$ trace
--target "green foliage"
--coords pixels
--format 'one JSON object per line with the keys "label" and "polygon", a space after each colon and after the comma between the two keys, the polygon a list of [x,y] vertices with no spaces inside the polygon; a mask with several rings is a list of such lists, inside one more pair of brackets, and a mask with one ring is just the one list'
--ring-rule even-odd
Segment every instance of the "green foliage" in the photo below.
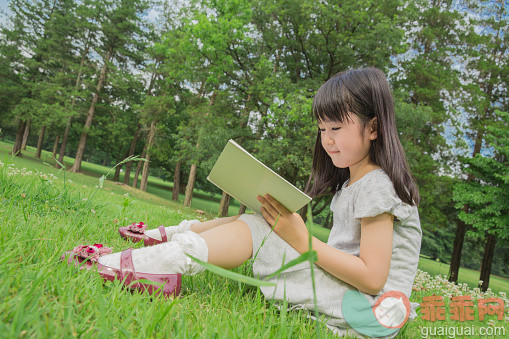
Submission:
{"label": "green foliage", "polygon": [[[188,176],[191,162],[198,164],[196,187],[214,193],[220,193],[205,179],[227,140],[232,138],[298,187],[304,188],[309,174],[315,132],[310,110],[313,94],[323,82],[339,71],[362,66],[375,66],[387,72],[394,88],[398,127],[402,143],[422,196],[420,212],[425,239],[423,252],[446,261],[455,223],[461,211],[454,208],[453,187],[460,191],[457,154],[469,152],[463,138],[476,142],[474,154],[485,147],[486,122],[498,118],[494,108],[507,109],[507,8],[502,1],[397,1],[351,0],[341,1],[195,0],[183,3],[172,2],[93,0],[42,0],[30,1],[12,0],[9,4],[12,14],[0,33],[0,127],[8,139],[14,139],[18,120],[31,120],[34,130],[46,125],[50,139],[42,144],[48,150],[72,116],[68,150],[76,149],[81,132],[88,132],[86,158],[99,162],[121,161],[127,154],[136,130],[140,132],[134,155],[142,153],[148,129],[154,121],[156,128],[154,142],[149,151],[151,172],[172,179],[177,160],[182,162],[182,179]],[[84,125],[101,68],[107,62],[107,80],[98,102],[92,126],[86,129]],[[469,187],[459,194],[481,205],[498,193],[482,181],[474,191]],[[311,208],[316,221],[327,219],[328,196],[313,201]],[[492,203],[483,216],[463,215],[473,224],[485,219],[502,211],[502,207]],[[444,133],[447,124],[458,141],[454,146],[447,142]],[[104,61],[110,49],[113,53],[110,61]],[[458,6],[463,6],[475,15],[470,15]]]}
{"label": "green foliage", "polygon": [[[453,198],[456,202],[456,207],[461,210],[458,216],[467,224],[473,226],[475,230],[474,235],[483,237],[485,233],[491,233],[499,239],[508,239],[509,233],[507,226],[509,222],[509,168],[506,163],[509,155],[509,113],[497,111],[497,114],[500,118],[491,122],[486,129],[486,139],[490,148],[485,155],[477,154],[471,158],[464,157],[461,159],[465,166],[465,171],[472,176],[473,180],[460,182],[455,186]],[[468,205],[468,210],[464,210],[464,205]]]}

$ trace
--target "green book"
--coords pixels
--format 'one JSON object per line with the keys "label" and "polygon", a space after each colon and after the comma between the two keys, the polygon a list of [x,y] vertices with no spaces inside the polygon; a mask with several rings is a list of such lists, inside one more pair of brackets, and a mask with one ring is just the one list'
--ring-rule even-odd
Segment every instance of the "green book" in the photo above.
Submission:
{"label": "green book", "polygon": [[257,199],[258,195],[270,194],[290,211],[294,213],[313,199],[291,184],[257,159],[232,140],[229,140],[219,157],[207,178],[208,180],[253,211],[260,212],[261,205]]}

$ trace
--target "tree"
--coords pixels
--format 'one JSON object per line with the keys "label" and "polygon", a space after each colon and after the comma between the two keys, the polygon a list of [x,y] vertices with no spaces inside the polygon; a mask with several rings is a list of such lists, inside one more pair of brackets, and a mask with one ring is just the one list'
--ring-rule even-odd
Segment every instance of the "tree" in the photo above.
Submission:
{"label": "tree", "polygon": [[143,32],[140,26],[141,20],[139,14],[147,8],[147,1],[138,1],[126,0],[118,1],[102,0],[95,2],[97,13],[101,12],[100,21],[100,30],[102,34],[102,44],[99,53],[102,57],[102,64],[96,87],[80,139],[76,153],[75,161],[70,171],[75,172],[79,172],[81,168],[81,164],[87,141],[88,131],[91,127],[97,104],[102,90],[105,83],[108,70],[113,66],[112,59],[132,58],[136,60],[138,51],[141,46],[138,42]]}
{"label": "tree", "polygon": [[[72,74],[75,74],[74,88],[71,95],[70,103],[66,106],[68,118],[62,138],[59,154],[58,161],[55,166],[59,169],[63,161],[67,146],[73,120],[80,115],[79,112],[78,101],[84,101],[84,98],[79,96],[84,92],[81,88],[87,68],[86,67],[90,60],[89,52],[96,41],[92,38],[97,33],[98,29],[96,15],[93,7],[88,0],[86,0],[77,5],[75,11],[75,16],[76,34],[74,38],[77,49],[76,53],[79,57],[79,65],[72,70]],[[56,144],[58,143],[58,134]]]}
{"label": "tree", "polygon": [[[486,155],[479,153],[472,157],[463,157],[462,161],[465,166],[465,172],[471,175],[472,179],[461,182],[455,186],[454,195],[456,206],[460,211],[459,217],[464,223],[473,227],[473,231],[469,233],[473,236],[486,239],[486,245],[481,267],[480,279],[482,283],[481,287],[484,292],[488,288],[495,245],[498,240],[507,240],[509,236],[509,230],[507,226],[509,222],[509,166],[507,166],[507,160],[509,156],[509,113],[496,111],[497,117],[486,126],[485,137],[490,148]],[[468,209],[463,208],[468,205]]]}
{"label": "tree", "polygon": [[21,85],[24,89],[20,91],[22,99],[13,108],[10,113],[18,119],[18,125],[15,142],[11,154],[21,155],[23,139],[27,129],[27,123],[34,114],[32,109],[37,107],[37,96],[33,91],[37,88],[37,84],[47,79],[50,65],[46,62],[45,46],[51,39],[51,29],[49,23],[56,8],[64,2],[37,1],[29,3],[15,0],[10,2],[9,6],[12,13],[10,28],[3,28],[4,45],[10,46],[3,50],[9,53],[4,55],[8,58],[8,65],[14,68]]}
{"label": "tree", "polygon": [[[466,69],[463,75],[463,86],[464,90],[463,107],[469,126],[466,130],[466,137],[473,142],[473,149],[471,154],[473,158],[482,153],[486,135],[486,126],[492,121],[497,119],[496,112],[497,107],[507,108],[507,75],[508,71],[507,54],[507,25],[505,19],[507,15],[506,3],[502,1],[498,2],[480,1],[482,2],[467,2],[468,8],[475,16],[471,21],[470,34],[465,47],[466,52],[463,60]],[[461,252],[468,224],[463,220],[467,219],[463,216],[458,223],[454,244],[449,276],[449,281],[456,281],[460,264]],[[476,180],[473,172],[467,172],[467,184]],[[488,237],[487,248],[494,248],[495,237]],[[470,207],[465,203],[461,214],[468,213]],[[480,32],[476,33],[475,27],[479,28]],[[490,256],[489,251],[486,256]]]}

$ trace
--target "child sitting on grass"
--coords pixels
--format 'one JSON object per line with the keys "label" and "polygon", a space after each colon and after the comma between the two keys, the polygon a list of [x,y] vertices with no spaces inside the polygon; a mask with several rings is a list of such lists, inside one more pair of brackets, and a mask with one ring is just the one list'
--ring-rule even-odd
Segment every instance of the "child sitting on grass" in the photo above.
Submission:
{"label": "child sitting on grass", "polygon": [[[357,334],[359,329],[348,322],[342,301],[348,291],[360,291],[372,307],[384,293],[397,292],[408,301],[416,272],[420,252],[421,232],[418,211],[419,193],[406,161],[396,128],[393,98],[385,75],[379,69],[365,68],[347,71],[335,75],[319,88],[313,100],[313,113],[318,125],[309,194],[315,196],[332,193],[333,226],[327,244],[312,236],[312,247],[318,256],[314,269],[316,301],[313,292],[310,264],[306,262],[293,266],[279,275],[268,279],[276,286],[261,287],[264,297],[273,300],[287,300],[291,305],[312,311],[316,309],[327,317],[327,326],[338,334]],[[174,293],[180,287],[178,279],[169,279],[183,274],[196,274],[204,271],[203,267],[185,254],[227,269],[238,267],[258,253],[253,265],[254,276],[264,279],[280,268],[283,261],[289,262],[308,250],[308,230],[299,214],[291,213],[281,204],[269,195],[257,197],[262,205],[261,214],[246,214],[203,222],[187,221],[178,226],[150,230],[140,236],[133,235],[145,225],[134,225],[128,230],[121,230],[121,234],[136,240],[144,238],[148,247],[105,255],[98,258],[98,269],[112,279],[119,277],[128,281],[144,278],[170,286],[165,293]],[[134,284],[139,288],[148,288],[142,284]]]}

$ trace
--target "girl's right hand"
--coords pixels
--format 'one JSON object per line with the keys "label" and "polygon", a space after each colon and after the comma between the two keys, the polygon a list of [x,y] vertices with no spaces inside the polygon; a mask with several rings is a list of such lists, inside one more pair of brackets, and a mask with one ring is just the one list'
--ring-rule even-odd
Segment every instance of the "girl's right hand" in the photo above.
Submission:
{"label": "girl's right hand", "polygon": [[263,197],[258,195],[257,199],[262,205],[261,210],[262,214],[267,222],[273,229],[275,233],[298,251],[302,249],[306,252],[308,245],[308,230],[301,216],[297,213],[292,213],[278,201],[268,194]]}

